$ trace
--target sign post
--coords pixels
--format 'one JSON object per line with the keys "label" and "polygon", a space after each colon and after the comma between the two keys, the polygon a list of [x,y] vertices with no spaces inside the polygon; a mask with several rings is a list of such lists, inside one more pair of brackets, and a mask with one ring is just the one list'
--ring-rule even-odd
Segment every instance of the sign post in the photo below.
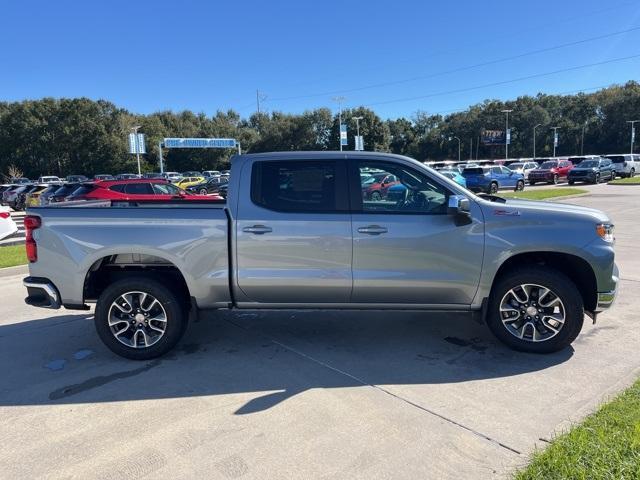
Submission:
{"label": "sign post", "polygon": [[552,127],[550,128],[554,131],[553,150],[553,157],[557,156],[556,155],[556,149],[558,145],[559,141],[559,139],[557,131],[560,127],[555,126],[557,127]]}
{"label": "sign post", "polygon": [[134,127],[134,132],[129,134],[129,153],[136,154],[137,161],[138,167],[138,175],[141,175],[140,154],[146,154],[145,139],[144,134],[137,133],[138,127]]}
{"label": "sign post", "polygon": [[242,154],[241,147],[241,143],[232,138],[164,138],[163,141],[159,145],[160,164],[161,174],[163,171],[163,167],[162,148],[217,148],[221,149],[228,148],[232,148],[237,149],[238,154]]}
{"label": "sign post", "polygon": [[347,130],[347,125],[345,124],[340,124],[340,147],[342,151],[342,147],[348,145]]}

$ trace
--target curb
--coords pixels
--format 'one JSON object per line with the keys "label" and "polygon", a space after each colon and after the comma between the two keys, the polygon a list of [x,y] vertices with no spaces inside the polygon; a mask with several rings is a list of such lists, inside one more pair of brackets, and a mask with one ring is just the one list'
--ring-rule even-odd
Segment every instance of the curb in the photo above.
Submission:
{"label": "curb", "polygon": [[614,183],[607,183],[608,186],[612,186],[617,187],[621,186],[630,187],[640,187],[640,184],[622,183],[618,184]]}
{"label": "curb", "polygon": [[0,278],[22,275],[28,275],[29,272],[28,265],[19,265],[19,266],[0,268]]}
{"label": "curb", "polygon": [[589,193],[585,193],[555,197],[553,197],[542,201],[555,201],[567,199],[577,198],[589,196],[591,195],[591,192],[587,192]]}

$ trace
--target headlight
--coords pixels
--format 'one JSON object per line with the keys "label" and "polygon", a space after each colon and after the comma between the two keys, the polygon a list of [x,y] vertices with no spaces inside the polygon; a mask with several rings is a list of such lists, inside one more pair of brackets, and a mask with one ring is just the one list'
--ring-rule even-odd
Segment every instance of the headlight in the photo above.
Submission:
{"label": "headlight", "polygon": [[599,236],[604,240],[608,242],[614,242],[614,224],[597,224],[596,227],[596,231]]}

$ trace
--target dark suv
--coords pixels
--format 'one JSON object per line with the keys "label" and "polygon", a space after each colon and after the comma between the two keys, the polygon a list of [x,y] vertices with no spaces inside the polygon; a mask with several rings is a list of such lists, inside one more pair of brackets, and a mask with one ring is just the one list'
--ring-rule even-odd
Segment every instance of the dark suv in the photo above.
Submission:
{"label": "dark suv", "polygon": [[568,176],[568,182],[570,186],[576,182],[583,182],[597,184],[604,180],[611,180],[615,178],[615,169],[610,159],[600,158],[592,158],[584,160],[578,165],[569,171]]}

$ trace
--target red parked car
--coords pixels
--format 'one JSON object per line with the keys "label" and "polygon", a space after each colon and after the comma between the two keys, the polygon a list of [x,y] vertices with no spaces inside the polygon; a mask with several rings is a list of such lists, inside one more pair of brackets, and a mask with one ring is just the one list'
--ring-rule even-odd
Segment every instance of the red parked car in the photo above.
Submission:
{"label": "red parked car", "polygon": [[211,195],[190,195],[171,183],[163,179],[132,179],[130,180],[107,180],[84,184],[71,195],[65,199],[66,201],[81,200],[102,200],[147,201],[152,200],[156,201],[181,199],[188,200],[224,200],[221,196],[213,194]]}
{"label": "red parked car", "polygon": [[545,182],[551,184],[556,184],[561,180],[566,180],[568,176],[569,171],[574,167],[573,163],[567,160],[547,160],[542,163],[539,168],[534,169],[529,172],[528,180],[530,185],[534,185],[538,182]]}
{"label": "red parked car", "polygon": [[396,176],[385,172],[374,173],[362,180],[362,194],[364,199],[376,201],[386,197],[389,188],[400,183]]}

